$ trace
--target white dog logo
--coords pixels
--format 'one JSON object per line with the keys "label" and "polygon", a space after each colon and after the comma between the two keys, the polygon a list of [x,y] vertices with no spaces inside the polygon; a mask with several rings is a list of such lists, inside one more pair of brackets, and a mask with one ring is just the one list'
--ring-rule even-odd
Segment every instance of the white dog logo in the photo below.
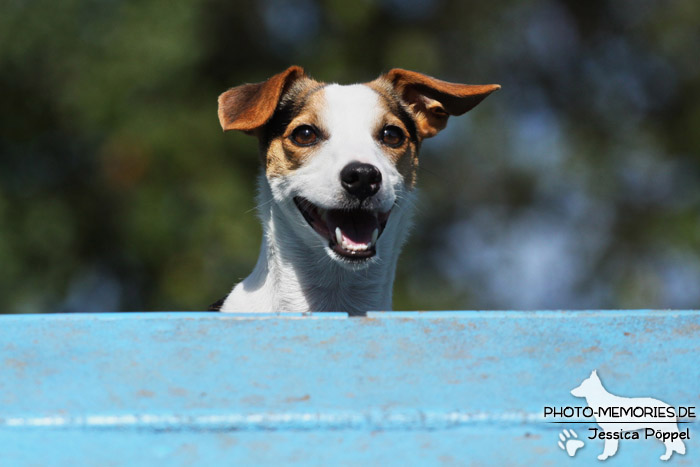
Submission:
{"label": "white dog logo", "polygon": [[617,396],[610,393],[604,388],[595,370],[579,386],[571,390],[571,394],[577,397],[585,398],[588,405],[593,411],[597,423],[602,429],[601,433],[597,433],[597,437],[605,440],[604,450],[602,454],[598,456],[598,460],[604,460],[616,453],[618,448],[619,439],[639,439],[639,434],[635,431],[644,429],[646,438],[653,436],[663,441],[666,451],[659,459],[667,461],[674,452],[685,455],[685,445],[682,440],[684,433],[680,432],[677,425],[677,418],[662,415],[658,413],[668,414],[671,406],[659,400],[651,398],[629,398]]}

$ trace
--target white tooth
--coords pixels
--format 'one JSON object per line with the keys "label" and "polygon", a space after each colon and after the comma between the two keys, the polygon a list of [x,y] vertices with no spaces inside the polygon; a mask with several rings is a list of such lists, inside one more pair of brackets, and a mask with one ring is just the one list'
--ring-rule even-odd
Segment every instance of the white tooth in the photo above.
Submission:
{"label": "white tooth", "polygon": [[375,228],[372,234],[372,239],[370,245],[372,245],[376,243],[378,236],[379,233],[377,228]]}
{"label": "white tooth", "polygon": [[335,232],[336,239],[338,244],[342,246],[344,242],[343,241],[342,235],[341,231],[339,227],[336,227]]}

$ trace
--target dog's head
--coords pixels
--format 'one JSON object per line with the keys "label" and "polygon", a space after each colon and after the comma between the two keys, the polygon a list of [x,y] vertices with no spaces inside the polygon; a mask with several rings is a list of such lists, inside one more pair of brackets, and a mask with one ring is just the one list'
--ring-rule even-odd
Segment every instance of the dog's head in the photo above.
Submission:
{"label": "dog's head", "polygon": [[392,220],[394,209],[415,186],[419,147],[423,139],[433,136],[443,129],[450,115],[461,115],[475,106],[489,94],[498,89],[498,85],[468,85],[448,83],[411,71],[394,69],[369,83],[344,86],[318,82],[307,76],[301,67],[293,66],[263,82],[239,86],[224,92],[219,98],[219,119],[223,130],[239,130],[258,137],[273,200],[290,219],[298,239],[313,247],[324,248],[334,260],[356,267],[377,254],[380,237]]}
{"label": "dog's head", "polygon": [[582,381],[580,385],[570,391],[570,393],[576,397],[586,397],[590,395],[597,394],[600,390],[602,384],[597,374],[597,370],[593,370],[589,377]]}

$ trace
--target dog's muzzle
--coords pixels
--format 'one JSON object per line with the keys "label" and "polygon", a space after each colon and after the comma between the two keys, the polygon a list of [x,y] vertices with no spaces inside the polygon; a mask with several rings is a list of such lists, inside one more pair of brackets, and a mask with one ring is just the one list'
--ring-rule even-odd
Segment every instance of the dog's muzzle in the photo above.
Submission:
{"label": "dog's muzzle", "polygon": [[294,200],[297,207],[311,227],[320,235],[328,241],[328,245],[334,252],[343,257],[352,260],[363,260],[373,257],[376,253],[376,244],[387,223],[391,210],[384,213],[360,208],[350,209],[324,209],[315,205],[303,197],[295,197]]}

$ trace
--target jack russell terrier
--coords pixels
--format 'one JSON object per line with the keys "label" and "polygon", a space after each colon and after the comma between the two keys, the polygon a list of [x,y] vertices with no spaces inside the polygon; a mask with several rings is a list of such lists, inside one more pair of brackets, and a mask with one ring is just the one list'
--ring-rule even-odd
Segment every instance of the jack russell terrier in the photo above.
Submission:
{"label": "jack russell terrier", "polygon": [[437,134],[445,126],[450,115],[462,115],[501,86],[453,84],[411,71],[395,69],[368,83],[349,85],[328,84],[313,80],[299,66],[293,66],[261,83],[240,85],[225,92],[218,98],[218,117],[223,130],[238,130],[257,137],[264,171],[259,178],[258,208],[263,227],[261,251],[253,272],[212,308],[225,312],[282,312],[345,311],[352,314],[391,309],[396,263],[410,225],[419,150],[422,141]]}

